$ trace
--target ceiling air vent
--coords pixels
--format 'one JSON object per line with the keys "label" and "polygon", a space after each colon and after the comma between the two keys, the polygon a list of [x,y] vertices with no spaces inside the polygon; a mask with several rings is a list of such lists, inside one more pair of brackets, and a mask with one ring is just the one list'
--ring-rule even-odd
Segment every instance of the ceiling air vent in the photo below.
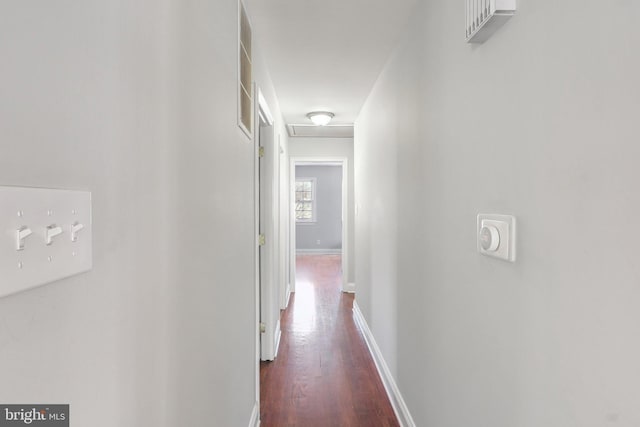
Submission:
{"label": "ceiling air vent", "polygon": [[469,43],[482,43],[490,37],[512,16],[516,13],[516,0],[467,0],[466,11],[466,41]]}
{"label": "ceiling air vent", "polygon": [[354,138],[354,130],[353,125],[334,125],[318,126],[306,124],[292,124],[287,125],[290,138],[291,137],[311,137],[334,138]]}

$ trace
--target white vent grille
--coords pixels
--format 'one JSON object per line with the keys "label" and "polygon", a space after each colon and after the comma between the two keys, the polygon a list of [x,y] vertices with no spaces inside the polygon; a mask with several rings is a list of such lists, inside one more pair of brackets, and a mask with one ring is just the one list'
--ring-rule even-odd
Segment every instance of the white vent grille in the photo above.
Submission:
{"label": "white vent grille", "polygon": [[467,0],[466,15],[466,41],[472,43],[483,43],[515,13],[516,9],[516,0]]}
{"label": "white vent grille", "polygon": [[304,124],[291,124],[287,125],[290,137],[312,137],[335,138],[354,138],[354,129],[353,125],[333,125],[319,126]]}

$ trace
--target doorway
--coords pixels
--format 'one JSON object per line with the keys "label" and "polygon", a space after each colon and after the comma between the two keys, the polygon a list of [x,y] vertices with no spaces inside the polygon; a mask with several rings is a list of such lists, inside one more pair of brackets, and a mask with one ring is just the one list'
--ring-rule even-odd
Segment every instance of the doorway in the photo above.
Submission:
{"label": "doorway", "polygon": [[308,158],[292,157],[290,161],[290,197],[292,204],[290,215],[290,275],[293,291],[295,291],[296,273],[296,260],[298,254],[341,255],[342,291],[348,292],[348,226],[348,159],[340,157],[333,158],[321,157]]}

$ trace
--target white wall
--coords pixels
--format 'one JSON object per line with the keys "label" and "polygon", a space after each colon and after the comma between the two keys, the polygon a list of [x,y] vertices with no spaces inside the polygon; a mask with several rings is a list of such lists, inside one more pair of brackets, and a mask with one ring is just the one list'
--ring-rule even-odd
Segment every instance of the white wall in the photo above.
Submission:
{"label": "white wall", "polygon": [[[92,272],[0,300],[0,401],[7,403],[71,403],[72,424],[96,427],[209,426],[212,414],[220,425],[247,425],[255,402],[255,319],[253,203],[253,145],[237,126],[236,108],[237,68],[237,2],[233,0],[58,2],[33,1],[2,4],[0,23],[0,184],[88,189],[94,193],[94,268]],[[275,116],[279,114],[271,85],[256,48],[256,77],[265,88]]]}
{"label": "white wall", "polygon": [[167,171],[170,117],[174,110],[167,100],[169,92],[167,58],[172,46],[164,43],[174,30],[168,2],[89,1],[77,2],[4,2],[0,8],[0,185],[34,186],[85,189],[93,192],[94,226],[94,269],[88,273],[0,300],[0,401],[10,403],[71,403],[72,424],[97,426],[164,426],[165,400],[166,377],[165,328],[168,238],[158,238],[158,230],[167,230],[167,186],[172,176]]}
{"label": "white wall", "polygon": [[[171,294],[171,309],[175,322],[171,323],[170,372],[168,400],[172,402],[168,425],[194,424],[205,426],[211,413],[215,413],[221,424],[234,424],[243,419],[253,406],[252,395],[253,324],[256,320],[253,307],[253,178],[253,145],[236,125],[237,53],[235,42],[237,35],[237,3],[233,1],[216,2],[202,1],[188,1],[180,13],[179,98],[177,107],[180,114],[180,145],[174,150],[177,172],[173,187],[172,212],[176,224],[183,224],[172,233],[175,262],[174,287]],[[197,233],[181,233],[186,225],[194,225],[201,230]]]}
{"label": "white wall", "polygon": [[349,183],[348,193],[349,213],[349,218],[348,243],[347,247],[349,263],[348,283],[355,283],[355,230],[354,223],[355,219],[354,166],[354,158],[353,139],[349,138],[289,138],[289,156],[294,157],[347,157],[349,170],[347,171]]}
{"label": "white wall", "polygon": [[[568,427],[634,426],[640,424],[639,364],[640,280],[638,212],[640,208],[637,116],[640,109],[640,59],[636,47],[640,39],[635,24],[640,14],[638,2],[619,1],[606,4],[573,0],[562,2],[521,0],[517,15],[484,45],[466,45],[463,38],[464,2],[423,2],[416,11],[404,42],[399,46],[375,86],[356,124],[357,264],[358,301],[395,376],[417,426]],[[518,259],[514,265],[478,255],[475,248],[475,217],[480,212],[516,214],[519,222]]]}

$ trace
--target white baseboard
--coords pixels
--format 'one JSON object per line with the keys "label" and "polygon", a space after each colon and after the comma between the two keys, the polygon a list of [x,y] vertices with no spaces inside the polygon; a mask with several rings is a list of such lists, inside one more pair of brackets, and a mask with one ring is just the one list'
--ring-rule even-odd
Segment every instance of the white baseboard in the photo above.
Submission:
{"label": "white baseboard", "polygon": [[356,291],[356,287],[355,283],[347,283],[345,287],[343,288],[343,292],[348,293],[355,293]]}
{"label": "white baseboard", "polygon": [[305,254],[309,255],[313,254],[320,255],[338,255],[342,254],[342,249],[296,249],[296,254],[305,255]]}
{"label": "white baseboard", "polygon": [[368,325],[359,308],[355,300],[353,306],[354,319],[361,329],[368,347],[373,359],[386,391],[399,422],[402,427],[417,427],[412,418],[407,406],[403,399],[399,390]]}
{"label": "white baseboard", "polygon": [[256,402],[253,409],[248,427],[259,427],[260,425],[259,406],[259,402]]}

